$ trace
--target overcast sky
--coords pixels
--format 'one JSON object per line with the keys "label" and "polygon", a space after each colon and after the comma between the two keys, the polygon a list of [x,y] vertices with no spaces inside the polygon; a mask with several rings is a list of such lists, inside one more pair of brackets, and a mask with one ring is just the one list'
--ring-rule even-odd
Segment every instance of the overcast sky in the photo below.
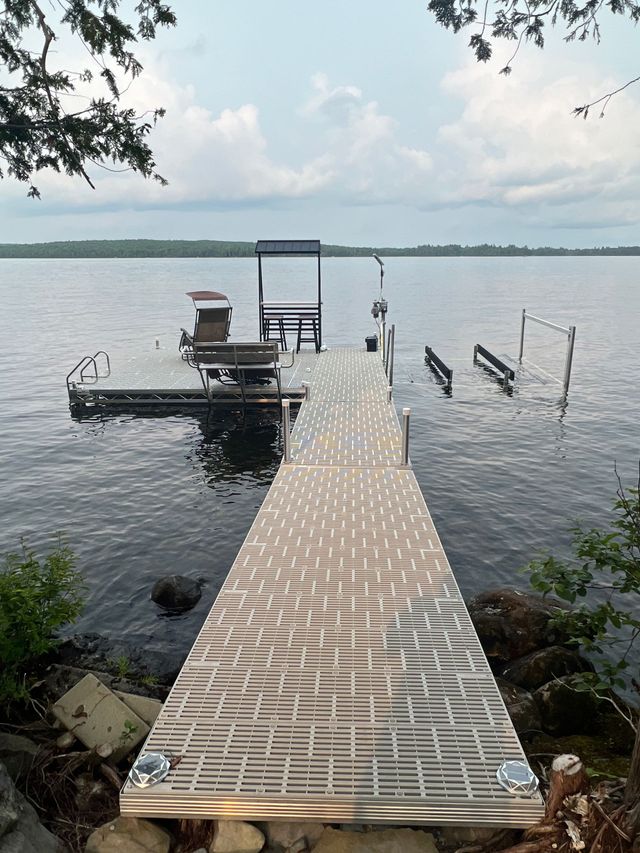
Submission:
{"label": "overcast sky", "polygon": [[[160,172],[171,182],[166,189],[132,174],[110,174],[94,167],[88,169],[98,188],[94,191],[79,178],[39,176],[42,202],[26,199],[24,185],[0,181],[0,242],[133,237],[198,239],[319,238],[324,242],[358,245],[409,245],[446,242],[581,246],[640,244],[640,84],[613,99],[604,118],[575,119],[571,110],[638,75],[638,32],[632,25],[603,18],[603,44],[564,44],[558,33],[543,52],[529,46],[520,53],[510,78],[498,75],[501,59],[479,66],[467,47],[468,35],[453,36],[436,25],[423,0],[327,0],[315,5],[292,0],[191,0],[175,4],[179,24],[140,51],[145,70],[126,95],[137,109],[165,106],[168,112],[150,138]],[[58,59],[68,68],[87,64],[72,44],[58,43]]]}

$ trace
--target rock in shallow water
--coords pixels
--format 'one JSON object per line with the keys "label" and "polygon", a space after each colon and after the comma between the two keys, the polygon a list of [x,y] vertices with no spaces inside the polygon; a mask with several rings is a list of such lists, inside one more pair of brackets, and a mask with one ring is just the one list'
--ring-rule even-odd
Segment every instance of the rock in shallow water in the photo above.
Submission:
{"label": "rock in shallow water", "polygon": [[157,580],[151,593],[151,599],[157,604],[167,610],[183,611],[192,608],[201,598],[201,583],[185,576],[173,575]]}
{"label": "rock in shallow water", "polygon": [[526,690],[497,677],[496,682],[514,727],[519,735],[531,735],[542,730],[542,724],[539,709],[532,695]]}
{"label": "rock in shallow water", "polygon": [[551,620],[557,613],[567,609],[566,605],[558,600],[539,597],[528,593],[506,588],[493,590],[480,594],[470,601],[468,605],[469,613],[486,654],[490,658],[506,662],[519,658],[538,649],[564,642],[566,639],[558,628],[550,624]]}
{"label": "rock in shallow water", "polygon": [[566,735],[586,733],[593,730],[597,723],[597,711],[602,702],[591,693],[575,690],[576,675],[570,675],[559,679],[551,681],[537,689],[532,695],[539,709],[541,717],[543,730],[553,735]]}
{"label": "rock in shallow water", "polygon": [[502,677],[512,683],[529,690],[535,689],[552,680],[576,673],[593,671],[592,664],[575,651],[559,646],[551,646],[531,653],[508,664],[502,672]]}

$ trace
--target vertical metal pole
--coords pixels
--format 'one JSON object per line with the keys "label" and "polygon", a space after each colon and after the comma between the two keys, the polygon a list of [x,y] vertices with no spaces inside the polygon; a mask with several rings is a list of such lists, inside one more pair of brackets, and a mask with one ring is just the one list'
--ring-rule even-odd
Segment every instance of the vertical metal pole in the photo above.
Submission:
{"label": "vertical metal pole", "polygon": [[261,254],[258,254],[258,273],[259,295],[259,339],[261,342],[264,338],[263,329],[264,324],[263,321],[263,284],[262,269]]}
{"label": "vertical metal pole", "polygon": [[318,345],[322,347],[322,306],[321,283],[321,257],[319,251],[318,256]]}
{"label": "vertical metal pole", "polygon": [[390,353],[388,375],[387,373],[389,385],[392,386],[393,384],[394,364],[395,342],[395,324],[392,324],[390,332],[391,341],[390,346]]}
{"label": "vertical metal pole", "polygon": [[282,401],[283,421],[284,456],[284,462],[290,462],[291,458],[290,426],[290,404],[289,400]]}
{"label": "vertical metal pole", "polygon": [[524,340],[525,330],[526,312],[526,308],[522,308],[521,331],[519,352],[519,361],[522,362],[523,354]]}
{"label": "vertical metal pole", "polygon": [[381,329],[380,338],[380,347],[381,357],[384,363],[385,360],[386,346],[386,322],[383,318],[380,328]]}
{"label": "vertical metal pole", "polygon": [[391,403],[392,399],[392,390],[393,390],[391,385],[390,384],[387,388],[387,402]]}
{"label": "vertical metal pole", "polygon": [[401,464],[404,466],[408,465],[409,457],[409,429],[411,408],[403,408],[402,438],[401,453]]}
{"label": "vertical metal pole", "polygon": [[385,372],[388,376],[389,360],[389,349],[391,332],[390,328],[387,337],[387,342],[384,361],[384,366]]}
{"label": "vertical metal pole", "polygon": [[569,330],[565,368],[563,386],[563,395],[566,399],[570,382],[573,355],[575,339],[576,327],[570,325]]}

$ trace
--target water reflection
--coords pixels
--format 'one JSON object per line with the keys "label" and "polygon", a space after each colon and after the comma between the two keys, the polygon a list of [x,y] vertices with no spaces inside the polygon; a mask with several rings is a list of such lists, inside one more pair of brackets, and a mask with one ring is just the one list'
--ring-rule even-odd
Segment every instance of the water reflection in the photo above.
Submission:
{"label": "water reflection", "polygon": [[193,451],[185,456],[203,472],[206,485],[212,487],[222,481],[232,480],[238,476],[250,474],[252,479],[260,483],[273,479],[282,456],[281,416],[279,411],[258,411],[247,409],[235,411],[213,409],[194,419],[202,437],[194,443]]}

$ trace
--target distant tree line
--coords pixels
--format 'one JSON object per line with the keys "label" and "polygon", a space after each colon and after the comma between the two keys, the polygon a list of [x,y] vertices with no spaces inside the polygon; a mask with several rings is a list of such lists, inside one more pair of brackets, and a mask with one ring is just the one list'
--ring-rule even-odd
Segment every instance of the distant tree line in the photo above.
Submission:
{"label": "distant tree line", "polygon": [[[200,240],[140,240],[97,240],[56,242],[25,244],[0,244],[0,258],[196,258],[255,257],[255,242]],[[457,244],[437,245],[425,244],[414,247],[353,247],[322,244],[322,254],[326,257],[369,257],[375,252],[380,256],[443,257],[511,257],[544,256],[640,256],[640,246],[610,247],[600,247],[577,249],[546,247],[531,248],[527,246],[485,244],[464,246]]]}

